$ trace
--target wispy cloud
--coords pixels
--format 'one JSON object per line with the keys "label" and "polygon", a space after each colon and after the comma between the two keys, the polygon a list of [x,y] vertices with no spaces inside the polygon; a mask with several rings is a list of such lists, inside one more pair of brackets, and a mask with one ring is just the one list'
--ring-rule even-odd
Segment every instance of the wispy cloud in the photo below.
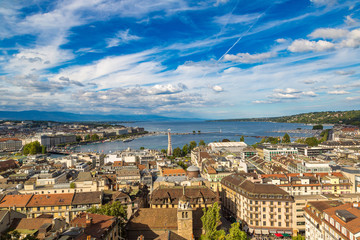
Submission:
{"label": "wispy cloud", "polygon": [[132,35],[129,33],[130,29],[126,29],[128,30],[121,30],[116,33],[114,38],[112,38],[106,39],[108,49],[109,48],[118,46],[122,44],[126,44],[132,41],[136,41],[141,39],[141,37],[134,35]]}

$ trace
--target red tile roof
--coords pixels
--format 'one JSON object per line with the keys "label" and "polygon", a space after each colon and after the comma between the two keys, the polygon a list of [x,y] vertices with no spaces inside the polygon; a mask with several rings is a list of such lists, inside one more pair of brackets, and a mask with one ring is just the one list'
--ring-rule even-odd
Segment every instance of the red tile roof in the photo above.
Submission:
{"label": "red tile roof", "polygon": [[62,194],[48,194],[34,195],[27,205],[27,207],[32,207],[51,206],[58,206],[71,205],[73,197],[74,197],[74,193],[66,193]]}
{"label": "red tile roof", "polygon": [[26,207],[27,204],[32,197],[34,195],[6,195],[0,202],[0,208],[6,208],[15,206],[16,207]]}
{"label": "red tile roof", "polygon": [[[86,235],[90,235],[95,238],[98,239],[104,239],[105,236],[102,236],[109,230],[110,230],[116,221],[116,217],[89,213],[81,213],[81,214],[71,221],[70,225],[73,227],[85,227],[84,232]],[[86,225],[86,215],[88,214],[88,218],[91,219],[92,223],[87,228]]]}

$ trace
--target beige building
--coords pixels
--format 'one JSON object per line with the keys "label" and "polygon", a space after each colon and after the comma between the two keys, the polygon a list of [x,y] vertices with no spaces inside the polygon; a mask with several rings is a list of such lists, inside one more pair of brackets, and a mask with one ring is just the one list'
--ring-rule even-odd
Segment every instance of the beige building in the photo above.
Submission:
{"label": "beige building", "polygon": [[285,233],[291,235],[293,234],[292,222],[293,220],[292,206],[294,201],[292,196],[285,191],[274,185],[255,183],[247,179],[246,174],[234,174],[224,178],[221,182],[222,186],[221,198],[222,202],[222,208],[225,215],[234,217],[241,223],[244,230],[247,230],[251,233],[266,235],[272,233]]}

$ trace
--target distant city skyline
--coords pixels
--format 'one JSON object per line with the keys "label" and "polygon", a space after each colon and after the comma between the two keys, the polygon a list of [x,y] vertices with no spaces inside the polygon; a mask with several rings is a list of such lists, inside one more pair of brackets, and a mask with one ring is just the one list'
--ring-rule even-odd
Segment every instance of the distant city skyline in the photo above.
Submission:
{"label": "distant city skyline", "polygon": [[173,117],[186,117],[216,119],[280,116],[315,111],[360,110],[360,5],[359,1],[321,0],[285,0],[265,1],[225,0],[203,1],[168,0],[159,1],[139,0],[79,0],[35,1],[3,0],[0,7],[0,111],[21,111],[25,110],[58,111],[86,114],[152,114]]}

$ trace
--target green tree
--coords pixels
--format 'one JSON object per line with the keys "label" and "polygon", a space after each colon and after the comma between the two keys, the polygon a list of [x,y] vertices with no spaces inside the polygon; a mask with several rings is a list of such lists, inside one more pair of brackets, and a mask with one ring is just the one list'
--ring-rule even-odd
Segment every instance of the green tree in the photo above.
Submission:
{"label": "green tree", "polygon": [[126,220],[127,218],[127,214],[126,210],[121,203],[122,202],[116,201],[115,202],[106,204],[99,207],[92,207],[86,211],[88,212],[96,214],[100,214],[110,216],[114,216],[119,217]]}
{"label": "green tree", "polygon": [[203,207],[203,216],[201,217],[202,225],[203,235],[201,235],[201,240],[215,240],[223,238],[225,236],[225,232],[221,230],[217,230],[217,228],[221,222],[220,221],[220,207],[219,207],[217,202],[215,202],[212,206],[207,209]]}
{"label": "green tree", "polygon": [[291,142],[290,137],[288,134],[289,133],[285,133],[282,139],[282,143],[290,143]]}
{"label": "green tree", "polygon": [[97,141],[101,138],[96,134],[93,134],[93,136],[92,134],[90,139],[93,141]]}
{"label": "green tree", "polygon": [[202,131],[198,130],[198,134],[202,133],[200,132]]}
{"label": "green tree", "polygon": [[89,134],[88,134],[86,135],[85,136],[85,140],[90,140],[90,138],[91,138]]}
{"label": "green tree", "polygon": [[232,224],[231,223],[231,227],[229,231],[229,235],[228,233],[225,237],[226,240],[246,240],[248,239],[247,234],[243,231],[240,230],[240,224],[237,222],[236,222]]}
{"label": "green tree", "polygon": [[70,183],[70,188],[73,189],[76,187],[76,184],[73,182]]}
{"label": "green tree", "polygon": [[82,138],[82,136],[78,135],[76,137],[76,141],[79,142],[81,142]]}
{"label": "green tree", "polygon": [[197,133],[195,132],[197,131],[193,130],[193,134]]}
{"label": "green tree", "polygon": [[176,157],[181,157],[182,155],[182,150],[178,147],[174,149],[173,152],[173,156]]}
{"label": "green tree", "polygon": [[28,144],[24,145],[23,150],[23,154],[26,155],[30,154],[33,155],[39,153],[43,152],[42,151],[42,147],[38,141],[34,141],[36,142],[32,142]]}
{"label": "green tree", "polygon": [[314,147],[312,146],[316,146],[318,145],[318,141],[316,137],[309,137],[305,139],[305,143],[309,146]]}
{"label": "green tree", "polygon": [[161,149],[161,151],[164,155],[165,154],[168,152],[164,149]]}
{"label": "green tree", "polygon": [[223,139],[222,142],[230,142],[230,140],[228,139]]}
{"label": "green tree", "polygon": [[197,145],[196,141],[191,141],[189,147],[189,149],[190,151],[194,149]]}
{"label": "green tree", "polygon": [[199,142],[199,146],[205,146],[206,145],[204,141],[205,140],[200,140]]}
{"label": "green tree", "polygon": [[188,154],[189,150],[189,145],[187,144],[185,144],[182,149],[182,156],[186,156]]}
{"label": "green tree", "polygon": [[145,148],[144,147],[140,147],[140,150],[144,150]]}
{"label": "green tree", "polygon": [[41,148],[42,148],[41,152],[42,154],[46,154],[47,150],[46,152],[46,147],[42,145]]}
{"label": "green tree", "polygon": [[323,130],[323,125],[319,124],[320,125],[314,125],[312,129],[315,130]]}
{"label": "green tree", "polygon": [[244,142],[244,136],[241,136],[240,141],[240,142]]}

